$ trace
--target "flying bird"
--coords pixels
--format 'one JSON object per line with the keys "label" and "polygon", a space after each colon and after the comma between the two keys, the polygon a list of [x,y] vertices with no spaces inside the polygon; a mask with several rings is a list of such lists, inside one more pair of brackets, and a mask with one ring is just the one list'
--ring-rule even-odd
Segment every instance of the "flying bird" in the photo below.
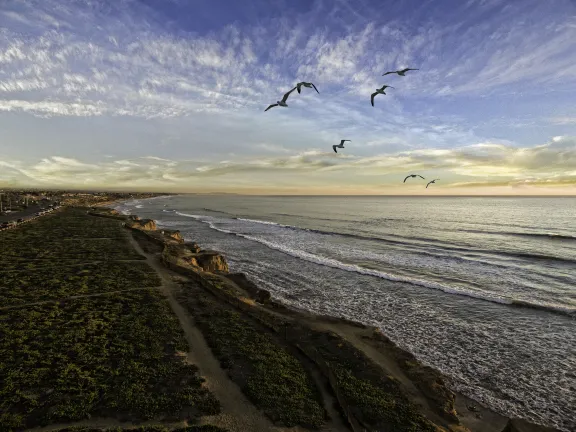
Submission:
{"label": "flying bird", "polygon": [[272,104],[268,106],[265,111],[267,111],[273,107],[277,106],[288,107],[287,103],[286,102],[289,96],[296,88],[297,87],[294,87],[284,95],[281,101],[277,101],[277,103],[276,104]]}
{"label": "flying bird", "polygon": [[374,108],[374,97],[379,94],[383,94],[385,95],[387,94],[383,91],[388,87],[393,88],[393,87],[387,85],[383,85],[380,89],[376,89],[376,92],[372,94],[371,95],[371,103]]}
{"label": "flying bird", "polygon": [[426,187],[427,189],[429,185],[436,182],[436,180],[440,180],[438,179],[433,179],[432,181],[428,182],[428,185],[427,183]]}
{"label": "flying bird", "polygon": [[395,73],[399,75],[400,76],[405,76],[405,74],[407,71],[414,70],[418,70],[420,69],[406,68],[401,70],[395,71],[391,71],[387,72],[382,75],[383,76],[390,74],[394,74]]}
{"label": "flying bird", "polygon": [[348,141],[352,141],[350,140],[343,140],[345,139],[341,140],[340,144],[338,145],[334,145],[332,146],[335,153],[337,153],[337,148],[344,148],[344,142]]}
{"label": "flying bird", "polygon": [[405,177],[404,182],[405,183],[408,178],[412,178],[419,177],[423,179],[425,179],[425,178],[421,176],[416,174],[411,174],[413,175],[409,175]]}
{"label": "flying bird", "polygon": [[303,86],[309,88],[314,88],[319,94],[319,92],[316,87],[313,83],[305,82],[301,82],[296,85],[297,90],[300,95],[301,91],[301,87]]}

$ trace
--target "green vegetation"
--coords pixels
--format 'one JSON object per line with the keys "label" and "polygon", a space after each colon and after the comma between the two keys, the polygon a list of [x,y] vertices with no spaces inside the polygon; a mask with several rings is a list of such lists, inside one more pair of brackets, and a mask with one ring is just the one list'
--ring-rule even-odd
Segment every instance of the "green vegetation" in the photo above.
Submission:
{"label": "green vegetation", "polygon": [[18,229],[4,231],[0,232],[0,241],[2,245],[0,252],[0,261],[4,267],[11,268],[19,266],[31,260],[49,263],[71,261],[89,262],[98,261],[144,259],[125,239],[126,234],[118,221],[90,216],[83,209],[65,209],[51,215],[43,217]]}
{"label": "green vegetation", "polygon": [[257,327],[246,317],[218,303],[207,295],[202,293],[192,296],[182,296],[181,301],[195,317],[197,323],[223,367],[228,369],[231,377],[241,388],[246,395],[275,422],[290,426],[301,425],[305,427],[320,428],[324,422],[324,411],[319,402],[320,397],[311,379],[295,356],[273,340],[271,336]]}
{"label": "green vegetation", "polygon": [[105,264],[92,263],[63,266],[38,266],[34,263],[26,264],[20,269],[4,270],[0,269],[0,305],[5,306],[11,306],[20,304],[59,299],[71,296],[159,286],[161,282],[157,274],[146,262],[110,262]]}
{"label": "green vegetation", "polygon": [[4,307],[49,300],[58,300],[69,296],[90,294],[156,286],[160,285],[160,281],[156,273],[144,262],[115,262],[110,260],[138,260],[143,259],[126,240],[126,234],[118,221],[88,216],[85,211],[77,209],[68,209],[45,217],[14,230],[0,232],[0,263],[0,305]]}
{"label": "green vegetation", "polygon": [[[0,430],[8,432],[42,425],[83,420],[94,416],[111,417],[123,420],[181,420],[219,412],[219,402],[202,385],[203,379],[198,376],[196,366],[185,363],[180,354],[189,350],[179,323],[164,297],[157,290],[146,288],[160,285],[159,278],[145,262],[130,261],[143,259],[127,241],[126,234],[118,221],[90,216],[80,209],[69,209],[0,234],[0,303]],[[78,295],[108,293],[102,296],[73,298]],[[52,303],[33,304],[44,300],[60,300]],[[135,288],[143,288],[137,291],[124,291]],[[16,304],[20,307],[2,309]],[[140,430],[153,431],[151,427]]]}
{"label": "green vegetation", "polygon": [[306,343],[315,348],[327,364],[335,376],[339,390],[351,409],[355,417],[372,430],[384,430],[392,432],[434,432],[439,429],[419,413],[417,409],[401,391],[399,386],[395,380],[386,375],[353,346],[335,334],[309,331],[306,337]]}
{"label": "green vegetation", "polygon": [[0,332],[4,337],[0,339],[0,374],[3,378],[0,384],[0,431],[51,423],[80,420],[94,415],[120,418],[149,419],[169,415],[179,415],[183,409],[192,417],[202,414],[215,414],[219,412],[219,404],[207,390],[201,387],[202,379],[197,376],[196,366],[186,364],[177,356],[177,352],[189,350],[177,321],[162,295],[152,289],[70,301],[63,304],[50,304],[0,311]]}

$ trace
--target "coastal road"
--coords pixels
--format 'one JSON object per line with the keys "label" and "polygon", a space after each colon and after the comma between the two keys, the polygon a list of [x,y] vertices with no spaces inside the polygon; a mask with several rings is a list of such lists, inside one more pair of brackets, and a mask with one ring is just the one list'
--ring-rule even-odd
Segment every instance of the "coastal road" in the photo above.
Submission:
{"label": "coastal road", "polygon": [[33,216],[33,215],[41,210],[40,206],[36,205],[31,205],[24,210],[18,212],[14,212],[4,215],[0,215],[0,223],[5,222],[11,221],[15,221],[20,218],[26,219]]}

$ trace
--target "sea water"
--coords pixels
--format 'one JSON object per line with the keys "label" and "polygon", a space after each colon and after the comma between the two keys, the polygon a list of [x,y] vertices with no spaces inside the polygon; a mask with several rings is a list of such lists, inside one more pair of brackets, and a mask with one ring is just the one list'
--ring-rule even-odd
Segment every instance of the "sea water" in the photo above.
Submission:
{"label": "sea water", "polygon": [[126,202],[118,209],[157,220],[160,226],[180,230],[186,239],[223,252],[232,270],[244,272],[260,286],[269,290],[277,300],[312,311],[360,321],[380,328],[400,346],[414,353],[421,361],[446,373],[453,388],[502,413],[571,431],[576,429],[576,198],[473,197],[291,197],[216,195],[182,195]]}

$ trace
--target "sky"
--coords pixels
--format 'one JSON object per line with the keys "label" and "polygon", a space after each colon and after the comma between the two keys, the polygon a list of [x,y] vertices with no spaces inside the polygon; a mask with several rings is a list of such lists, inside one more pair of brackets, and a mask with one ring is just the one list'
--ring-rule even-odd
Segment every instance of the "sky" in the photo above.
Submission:
{"label": "sky", "polygon": [[[576,195],[576,0],[1,0],[0,5],[0,188],[22,187],[278,194]],[[291,94],[287,106],[264,110],[300,81],[314,82],[320,93],[308,88]],[[370,94],[385,84],[395,87],[376,97],[374,108],[370,103]],[[411,172],[438,181],[427,189],[422,178],[403,180]],[[403,76],[381,74],[404,67],[419,68]],[[331,148],[342,139],[351,139],[337,154]]]}

